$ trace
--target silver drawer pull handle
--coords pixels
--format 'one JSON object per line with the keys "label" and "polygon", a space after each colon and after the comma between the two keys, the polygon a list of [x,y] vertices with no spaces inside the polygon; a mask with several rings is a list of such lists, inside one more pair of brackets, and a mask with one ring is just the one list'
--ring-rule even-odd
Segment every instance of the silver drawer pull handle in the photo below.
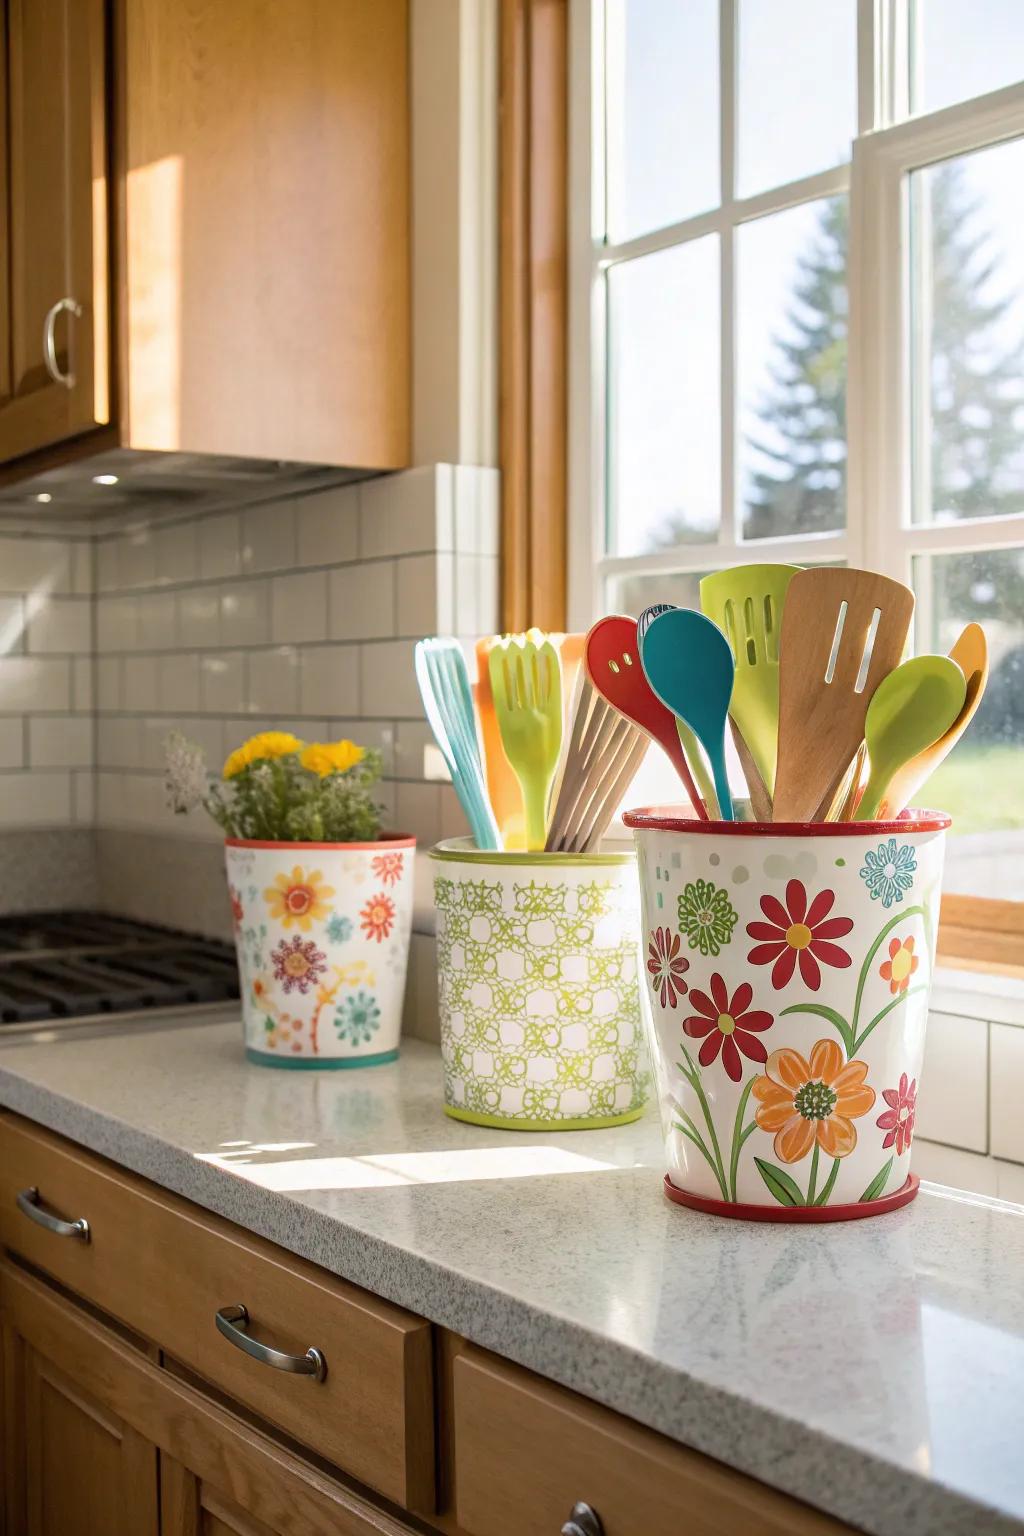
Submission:
{"label": "silver drawer pull handle", "polygon": [[54,382],[70,390],[75,387],[76,379],[73,370],[65,373],[60,369],[57,358],[55,339],[55,329],[58,316],[65,311],[76,318],[81,318],[82,308],[73,297],[64,297],[56,302],[46,313],[43,330],[43,348],[44,360],[47,371]]}
{"label": "silver drawer pull handle", "polygon": [[573,1506],[569,1519],[561,1528],[561,1536],[603,1536],[603,1524],[596,1512],[587,1503],[579,1502]]}
{"label": "silver drawer pull handle", "polygon": [[321,1383],[326,1376],[327,1366],[324,1356],[318,1349],[312,1347],[302,1356],[289,1355],[266,1346],[250,1336],[246,1330],[249,1324],[248,1312],[243,1304],[220,1308],[215,1315],[216,1325],[220,1333],[234,1345],[258,1361],[278,1370],[315,1377]]}
{"label": "silver drawer pull handle", "polygon": [[88,1221],[84,1218],[69,1222],[52,1215],[41,1206],[38,1188],[32,1187],[18,1193],[16,1197],[17,1204],[22,1213],[49,1232],[57,1236],[77,1238],[87,1244],[90,1240],[90,1229]]}

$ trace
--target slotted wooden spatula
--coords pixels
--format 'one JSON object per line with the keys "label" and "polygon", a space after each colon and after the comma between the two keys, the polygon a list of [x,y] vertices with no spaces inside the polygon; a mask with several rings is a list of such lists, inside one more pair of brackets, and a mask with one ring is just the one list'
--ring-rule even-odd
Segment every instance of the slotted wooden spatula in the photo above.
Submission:
{"label": "slotted wooden spatula", "polygon": [[819,806],[831,799],[863,740],[867,706],[878,684],[900,661],[913,614],[914,596],[904,584],[871,572],[849,568],[818,568],[799,571],[788,584],[780,637],[778,762],[773,806],[773,822],[806,822],[813,818]]}

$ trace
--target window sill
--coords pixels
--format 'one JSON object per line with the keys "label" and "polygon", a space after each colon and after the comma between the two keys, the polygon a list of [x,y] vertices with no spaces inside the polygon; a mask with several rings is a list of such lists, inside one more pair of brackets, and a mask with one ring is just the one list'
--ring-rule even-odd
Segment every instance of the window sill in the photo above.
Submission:
{"label": "window sill", "polygon": [[1024,1027],[1024,978],[996,972],[983,972],[960,969],[941,963],[936,968],[929,1005],[933,1011],[960,1015],[985,1021]]}

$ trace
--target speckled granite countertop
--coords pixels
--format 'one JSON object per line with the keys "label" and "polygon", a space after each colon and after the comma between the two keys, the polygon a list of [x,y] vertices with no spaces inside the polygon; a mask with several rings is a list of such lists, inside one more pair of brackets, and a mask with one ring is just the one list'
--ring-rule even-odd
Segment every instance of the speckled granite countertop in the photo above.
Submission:
{"label": "speckled granite countertop", "polygon": [[134,1034],[0,1047],[0,1103],[341,1275],[700,1450],[881,1536],[939,1536],[1024,1531],[1024,1208],[927,1186],[905,1211],[851,1224],[814,1227],[733,1223],[684,1211],[662,1197],[659,1135],[654,1117],[615,1131],[530,1135],[475,1129],[443,1117],[438,1052],[411,1041],[397,1064],[359,1073],[284,1073],[244,1064],[236,1024],[208,1024]]}

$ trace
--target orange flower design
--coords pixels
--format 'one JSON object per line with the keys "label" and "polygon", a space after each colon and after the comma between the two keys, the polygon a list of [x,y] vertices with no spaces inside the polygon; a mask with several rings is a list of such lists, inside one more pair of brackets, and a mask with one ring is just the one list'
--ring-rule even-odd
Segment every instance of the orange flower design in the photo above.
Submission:
{"label": "orange flower design", "polygon": [[329,903],[336,891],[324,883],[321,870],[312,870],[307,877],[301,866],[294,866],[290,876],[283,873],[276,876],[274,885],[263,891],[270,917],[288,928],[294,924],[303,932],[309,932],[313,922],[326,918],[330,910]]}
{"label": "orange flower design", "polygon": [[911,978],[918,968],[919,958],[913,954],[914,940],[912,935],[903,941],[897,938],[892,939],[889,946],[889,959],[882,964],[879,970],[880,977],[889,983],[891,994],[895,996],[908,989]]}
{"label": "orange flower design", "polygon": [[390,934],[395,915],[395,904],[383,891],[371,897],[360,913],[360,921],[367,938],[375,939],[379,943]]}
{"label": "orange flower design", "polygon": [[377,877],[387,885],[392,885],[398,882],[402,875],[404,860],[402,852],[391,852],[375,856],[372,860],[372,868]]}
{"label": "orange flower design", "polygon": [[758,1103],[754,1118],[761,1129],[774,1134],[774,1152],[781,1162],[794,1163],[805,1157],[816,1142],[827,1156],[840,1159],[854,1150],[858,1137],[853,1121],[869,1112],[875,1101],[875,1091],[866,1084],[867,1064],[857,1059],[845,1063],[840,1046],[832,1040],[819,1040],[813,1047],[809,1062],[798,1051],[787,1047],[776,1050],[768,1058],[765,1073],[755,1079],[752,1092]]}

